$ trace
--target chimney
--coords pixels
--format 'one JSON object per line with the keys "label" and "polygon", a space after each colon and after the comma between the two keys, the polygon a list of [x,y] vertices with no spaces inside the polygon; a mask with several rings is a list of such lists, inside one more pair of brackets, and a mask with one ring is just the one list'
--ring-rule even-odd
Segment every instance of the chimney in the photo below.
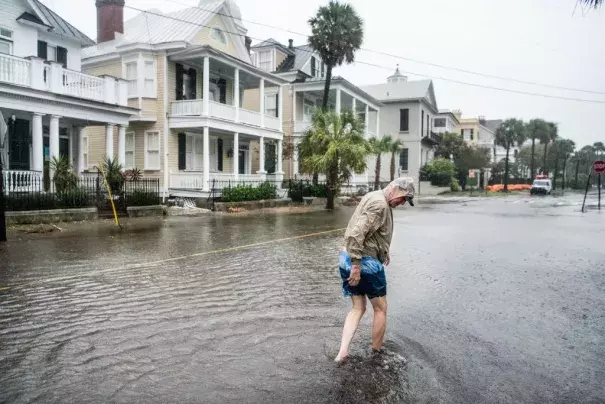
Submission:
{"label": "chimney", "polygon": [[248,52],[250,55],[250,52],[252,40],[249,36],[245,36],[245,45]]}
{"label": "chimney", "polygon": [[293,39],[289,39],[288,41],[289,43],[288,47],[289,49],[293,49],[294,48],[293,45]]}
{"label": "chimney", "polygon": [[125,0],[96,0],[97,14],[97,42],[101,43],[114,40],[116,32],[123,34],[124,32],[124,20],[123,16]]}

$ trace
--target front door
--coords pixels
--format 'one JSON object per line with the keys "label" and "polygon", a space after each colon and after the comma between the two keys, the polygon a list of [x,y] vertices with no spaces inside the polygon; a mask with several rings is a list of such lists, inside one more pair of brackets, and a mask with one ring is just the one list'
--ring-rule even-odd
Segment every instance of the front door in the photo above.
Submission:
{"label": "front door", "polygon": [[238,170],[239,174],[245,174],[246,166],[246,152],[242,150],[239,151],[238,160]]}
{"label": "front door", "polygon": [[28,170],[30,169],[29,130],[30,125],[28,120],[17,119],[14,123],[13,129],[9,139],[9,155],[10,169],[19,170]]}

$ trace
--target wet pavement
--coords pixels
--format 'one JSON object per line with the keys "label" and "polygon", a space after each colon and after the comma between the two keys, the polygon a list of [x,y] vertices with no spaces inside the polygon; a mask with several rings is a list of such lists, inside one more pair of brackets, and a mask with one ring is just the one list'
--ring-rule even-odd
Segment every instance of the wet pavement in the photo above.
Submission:
{"label": "wet pavement", "polygon": [[580,213],[581,195],[556,198],[520,196],[473,199],[446,204],[423,204],[396,210],[391,264],[388,270],[389,292],[388,356],[376,360],[368,356],[371,309],[354,340],[354,360],[338,368],[331,361],[338,347],[342,323],[350,302],[341,296],[336,261],[350,210],[328,213],[203,216],[131,221],[122,233],[107,223],[69,225],[64,232],[43,235],[10,233],[11,241],[0,249],[0,403],[327,403],[332,402],[353,403],[605,403],[605,212]]}

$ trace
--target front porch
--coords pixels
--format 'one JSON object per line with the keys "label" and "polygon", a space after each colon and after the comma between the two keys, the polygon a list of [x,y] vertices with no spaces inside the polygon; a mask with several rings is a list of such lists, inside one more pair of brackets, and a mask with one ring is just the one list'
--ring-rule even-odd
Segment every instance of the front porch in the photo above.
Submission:
{"label": "front porch", "polygon": [[178,169],[169,171],[169,194],[176,196],[197,196],[219,191],[224,188],[242,185],[257,187],[267,181],[280,188],[283,180],[282,153],[282,140],[235,133],[230,133],[204,127],[205,128],[189,129],[170,136],[176,136],[178,140]]}

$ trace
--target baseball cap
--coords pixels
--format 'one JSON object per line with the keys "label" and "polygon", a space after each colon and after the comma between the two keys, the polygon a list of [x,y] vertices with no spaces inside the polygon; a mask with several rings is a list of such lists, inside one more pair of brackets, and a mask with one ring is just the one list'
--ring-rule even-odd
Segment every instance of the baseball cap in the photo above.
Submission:
{"label": "baseball cap", "polygon": [[408,177],[400,177],[391,182],[389,185],[404,190],[405,196],[406,201],[411,205],[409,206],[414,206],[414,202],[415,188],[412,178]]}

